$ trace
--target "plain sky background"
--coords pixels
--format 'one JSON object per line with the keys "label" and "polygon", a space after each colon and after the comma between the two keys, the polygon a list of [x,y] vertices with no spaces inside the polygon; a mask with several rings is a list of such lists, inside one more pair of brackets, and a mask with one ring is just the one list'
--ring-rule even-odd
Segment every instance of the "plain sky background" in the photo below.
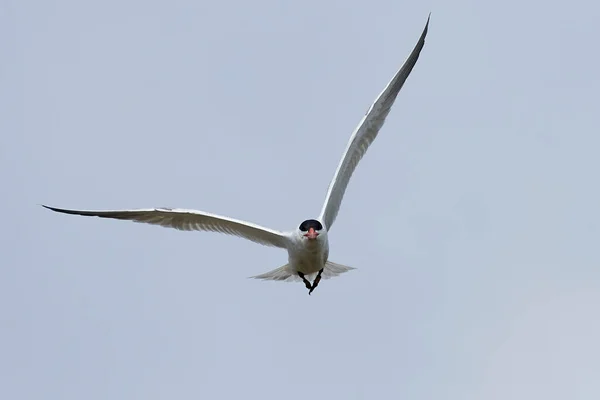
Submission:
{"label": "plain sky background", "polygon": [[[5,399],[492,399],[600,399],[600,247],[599,174],[600,6],[594,1],[314,1],[50,1],[12,0],[0,2],[0,174],[4,215],[0,239],[0,398]],[[330,259],[359,269],[323,282],[310,298],[301,283],[262,282],[246,278],[285,264],[287,253],[223,235],[179,231],[148,225],[56,214],[39,207],[40,203],[75,208],[187,207],[228,215],[286,231],[319,213],[330,180],[352,130],[415,45],[430,11],[432,15],[426,44],[385,125],[354,174],[331,234]]]}

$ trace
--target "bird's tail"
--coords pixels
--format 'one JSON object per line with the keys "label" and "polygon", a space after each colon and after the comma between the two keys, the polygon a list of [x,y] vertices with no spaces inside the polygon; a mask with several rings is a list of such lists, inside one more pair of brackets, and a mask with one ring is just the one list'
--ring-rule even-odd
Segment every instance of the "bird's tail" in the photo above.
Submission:
{"label": "bird's tail", "polygon": [[[262,274],[250,277],[250,278],[266,280],[285,281],[289,282],[296,281],[302,281],[302,279],[294,269],[287,264],[276,269]],[[322,279],[328,279],[339,275],[345,272],[355,269],[355,268],[328,261],[325,265],[322,275]],[[316,277],[317,273],[305,275],[305,279],[311,280]]]}

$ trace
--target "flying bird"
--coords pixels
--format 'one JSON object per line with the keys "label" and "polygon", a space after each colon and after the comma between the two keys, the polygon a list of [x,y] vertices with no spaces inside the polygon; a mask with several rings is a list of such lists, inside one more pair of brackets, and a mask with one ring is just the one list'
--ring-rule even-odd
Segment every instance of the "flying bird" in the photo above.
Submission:
{"label": "flying bird", "polygon": [[321,280],[337,276],[355,268],[329,261],[329,248],[328,235],[338,214],[343,197],[353,172],[382,127],[400,90],[414,67],[424,46],[429,24],[429,17],[416,45],[404,63],[368,110],[352,134],[328,188],[324,203],[318,218],[305,220],[295,230],[284,232],[260,226],[253,223],[196,210],[172,208],[157,208],[104,211],[78,210],[41,206],[60,213],[125,220],[158,225],[188,231],[212,231],[237,236],[264,245],[285,249],[288,253],[288,263],[269,272],[251,278],[280,281],[303,281],[310,296]]}

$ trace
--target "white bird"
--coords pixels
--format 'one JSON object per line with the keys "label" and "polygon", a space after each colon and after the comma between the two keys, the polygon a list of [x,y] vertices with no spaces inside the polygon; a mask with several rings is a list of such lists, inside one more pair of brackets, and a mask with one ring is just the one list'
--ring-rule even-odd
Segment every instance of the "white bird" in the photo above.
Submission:
{"label": "white bird", "polygon": [[[328,234],[336,218],[351,175],[382,127],[399,92],[416,63],[424,44],[429,22],[429,16],[425,27],[415,47],[405,62],[368,110],[351,136],[345,151],[329,186],[320,215],[317,219],[308,219],[302,222],[296,230],[285,232],[270,229],[248,222],[196,210],[161,208],[104,211],[77,210],[63,209],[42,205],[53,211],[69,214],[126,220],[163,226],[182,230],[213,231],[241,237],[263,245],[286,249],[288,253],[288,263],[279,268],[251,278],[281,281],[302,280],[311,294],[322,278],[327,279],[356,268],[335,263],[328,260],[329,251]],[[313,282],[308,281],[313,278]]]}

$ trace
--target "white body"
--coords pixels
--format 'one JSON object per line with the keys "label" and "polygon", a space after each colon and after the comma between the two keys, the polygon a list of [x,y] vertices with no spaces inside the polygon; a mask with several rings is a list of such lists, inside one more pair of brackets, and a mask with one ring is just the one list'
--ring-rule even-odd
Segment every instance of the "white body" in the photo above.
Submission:
{"label": "white body", "polygon": [[328,261],[329,253],[328,235],[339,211],[342,200],[352,173],[383,125],[400,90],[416,63],[425,40],[429,22],[429,18],[417,44],[406,61],[368,110],[351,136],[346,149],[329,186],[324,204],[318,219],[304,221],[300,228],[308,222],[317,223],[319,228],[315,233],[316,237],[308,238],[304,231],[299,228],[288,232],[283,232],[267,228],[248,222],[196,210],[162,208],[104,211],[70,210],[44,206],[54,211],[70,214],[127,220],[164,226],[182,230],[214,231],[237,236],[265,245],[286,249],[288,253],[288,264],[254,278],[261,279],[290,281],[303,279],[301,275],[311,278],[321,270],[324,280],[355,268]]}
{"label": "white body", "polygon": [[288,249],[288,263],[294,271],[299,271],[307,275],[315,273],[325,266],[325,264],[328,260],[329,252],[329,245],[326,232],[323,230],[316,240],[294,240],[292,245]]}

